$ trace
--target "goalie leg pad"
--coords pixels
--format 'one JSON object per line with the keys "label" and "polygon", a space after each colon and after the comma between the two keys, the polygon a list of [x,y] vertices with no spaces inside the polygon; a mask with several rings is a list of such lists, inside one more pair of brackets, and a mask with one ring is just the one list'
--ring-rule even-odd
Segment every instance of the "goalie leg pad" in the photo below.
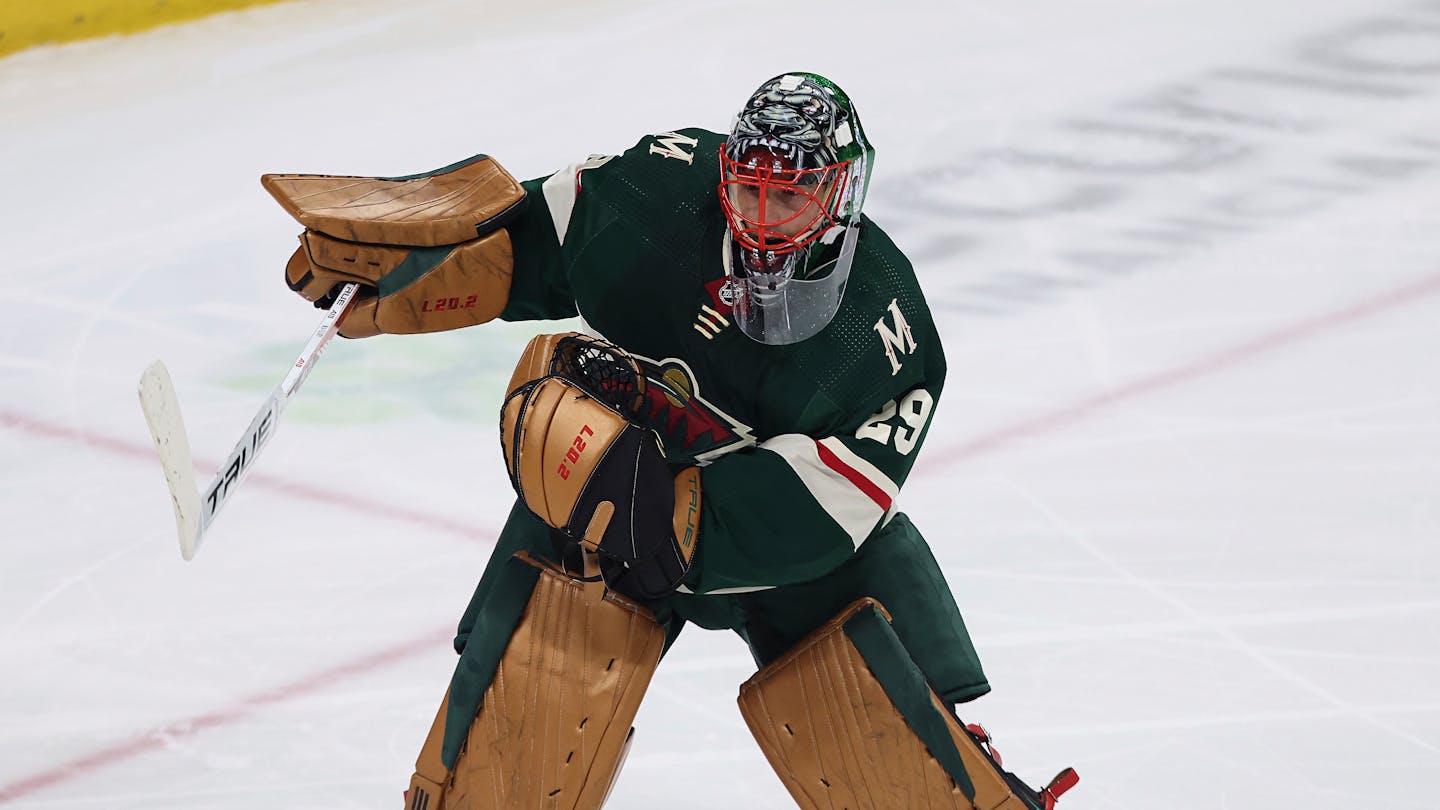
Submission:
{"label": "goalie leg pad", "polygon": [[422,795],[428,796],[428,810],[477,810],[481,808],[544,807],[548,810],[599,810],[608,794],[626,753],[633,720],[661,655],[666,634],[647,610],[596,583],[583,583],[521,553],[515,556],[540,569],[540,575],[520,622],[513,633],[452,768],[446,769],[440,757],[447,708],[443,704],[412,776],[407,809]]}
{"label": "goalie leg pad", "polygon": [[891,629],[888,615],[876,600],[865,598],[856,602],[743,684],[738,703],[749,728],[797,804],[808,810],[885,810],[920,807],[966,810],[1033,810],[1012,789],[987,755],[940,702]]}

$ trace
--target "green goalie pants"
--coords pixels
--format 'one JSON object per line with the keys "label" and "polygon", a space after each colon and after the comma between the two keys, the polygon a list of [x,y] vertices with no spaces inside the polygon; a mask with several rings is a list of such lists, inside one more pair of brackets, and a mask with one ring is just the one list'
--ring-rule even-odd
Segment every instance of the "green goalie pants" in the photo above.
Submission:
{"label": "green goalie pants", "polygon": [[[813,581],[741,594],[674,594],[650,606],[667,632],[666,650],[688,622],[707,629],[731,629],[745,639],[758,666],[764,666],[861,596],[875,597],[892,616],[894,631],[939,696],[955,704],[975,699],[990,689],[952,594],[926,542],[904,513],[897,515],[840,567]],[[555,553],[550,529],[516,503],[462,620],[454,644],[461,657],[452,678],[442,757],[447,768],[452,765],[535,584],[534,568],[511,559],[518,550],[554,559]]]}

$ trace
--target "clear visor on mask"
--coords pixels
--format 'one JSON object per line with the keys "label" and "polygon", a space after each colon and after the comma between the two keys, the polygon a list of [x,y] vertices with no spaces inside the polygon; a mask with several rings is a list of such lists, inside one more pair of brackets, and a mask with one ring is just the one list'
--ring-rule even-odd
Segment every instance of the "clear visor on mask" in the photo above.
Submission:
{"label": "clear visor on mask", "polygon": [[[839,309],[852,263],[858,227],[845,228],[839,257],[833,261],[809,271],[808,277],[800,278],[793,264],[805,262],[810,251],[790,254],[789,261],[777,267],[746,267],[746,248],[737,241],[726,247],[735,293],[733,312],[738,330],[755,341],[769,345],[784,345],[803,341],[824,329]],[[773,272],[754,272],[757,268]]]}

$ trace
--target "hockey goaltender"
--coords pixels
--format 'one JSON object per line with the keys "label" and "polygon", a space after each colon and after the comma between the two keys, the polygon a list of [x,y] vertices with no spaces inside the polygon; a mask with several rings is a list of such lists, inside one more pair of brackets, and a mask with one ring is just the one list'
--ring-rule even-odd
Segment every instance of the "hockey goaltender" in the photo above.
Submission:
{"label": "hockey goaltender", "polygon": [[824,76],[796,71],[767,80],[747,98],[728,135],[690,128],[646,137],[620,156],[598,156],[534,181],[517,182],[492,158],[481,155],[426,174],[396,178],[266,175],[264,186],[306,229],[285,274],[292,290],[323,307],[349,281],[363,286],[339,328],[348,337],[447,330],[488,322],[583,317],[584,333],[539,334],[520,357],[501,415],[502,456],[518,498],[457,631],[459,661],[405,796],[410,810],[474,808],[600,808],[613,785],[633,734],[631,724],[655,668],[685,625],[735,631],[746,641],[760,670],[739,689],[739,707],[757,742],[797,803],[804,808],[975,808],[979,810],[1048,810],[1077,779],[1069,768],[1039,791],[1002,769],[982,728],[959,721],[955,707],[991,689],[950,590],[920,531],[894,504],[923,442],[946,376],[941,342],[909,261],[862,209],[875,156],[850,97]]}

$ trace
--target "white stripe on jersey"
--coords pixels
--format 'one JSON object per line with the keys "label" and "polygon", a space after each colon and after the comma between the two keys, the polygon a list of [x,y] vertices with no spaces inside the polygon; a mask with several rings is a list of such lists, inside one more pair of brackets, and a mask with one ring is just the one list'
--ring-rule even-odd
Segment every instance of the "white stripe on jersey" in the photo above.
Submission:
{"label": "white stripe on jersey", "polygon": [[579,174],[585,170],[599,167],[611,160],[613,156],[592,155],[589,159],[556,172],[543,182],[542,189],[545,200],[551,214],[558,241],[563,244],[580,186]]}
{"label": "white stripe on jersey", "polygon": [[885,493],[891,501],[900,489],[875,467],[844,447],[838,439],[828,438],[819,442],[808,436],[797,434],[781,434],[762,443],[758,447],[778,454],[792,468],[815,500],[849,536],[857,549],[885,515],[892,504],[878,502],[873,493],[854,482],[844,472],[823,460],[820,451],[821,444],[870,485],[870,489]]}
{"label": "white stripe on jersey", "polygon": [[817,442],[837,457],[839,461],[864,478],[869,485],[867,489],[878,490],[884,496],[878,498],[874,492],[866,493],[887,511],[893,511],[893,503],[900,491],[899,486],[877,467],[849,449],[839,438],[831,436]]}

